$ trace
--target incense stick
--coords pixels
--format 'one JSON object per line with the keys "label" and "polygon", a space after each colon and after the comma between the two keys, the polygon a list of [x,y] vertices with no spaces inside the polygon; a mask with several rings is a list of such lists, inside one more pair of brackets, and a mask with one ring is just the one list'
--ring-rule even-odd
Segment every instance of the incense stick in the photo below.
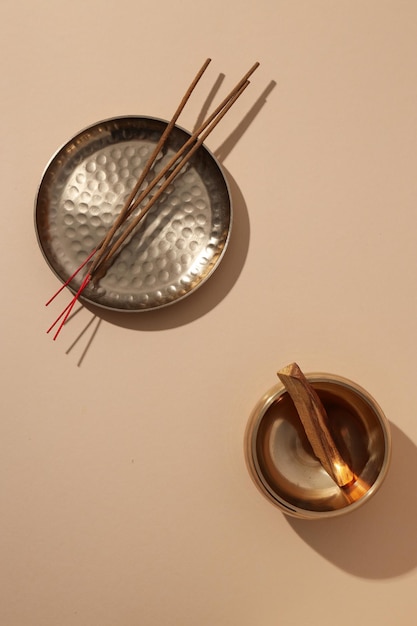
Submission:
{"label": "incense stick", "polygon": [[184,108],[196,86],[212,59],[207,59],[197,74],[188,88],[169,123],[167,125],[136,183],[118,217],[101,244],[97,250],[97,255],[89,271],[91,276],[100,261],[101,255],[111,240],[114,234],[126,218],[128,213],[134,210],[134,206],[131,205],[151,169],[154,162],[162,149],[174,126],[179,116]]}
{"label": "incense stick", "polygon": [[172,172],[154,195],[148,202],[136,218],[132,220],[112,246],[106,255],[104,255],[96,267],[100,267],[102,263],[110,261],[119,250],[121,246],[127,238],[139,224],[161,196],[167,188],[195,153],[201,146],[207,137],[217,125],[237,99],[241,95],[250,82],[248,80],[239,90],[212,122],[205,132],[177,165]]}
{"label": "incense stick", "polygon": [[89,273],[88,273],[83,280],[77,292],[74,296],[70,303],[64,310],[47,331],[49,333],[52,328],[56,325],[59,320],[63,317],[63,318],[53,338],[55,340],[56,340],[61,330],[65,324],[72,310],[79,298],[82,292],[86,287],[90,281],[91,277]]}
{"label": "incense stick", "polygon": [[[199,136],[209,127],[210,129],[204,136],[203,140],[199,143],[198,147],[200,146],[231,106],[241,94],[248,85],[248,79],[260,64],[257,61],[235,86],[214,111],[199,127],[189,138],[159,173],[142,192],[132,205],[129,213],[132,213],[144,200],[155,187],[165,176],[186,151],[197,141]],[[106,254],[103,246],[99,251],[92,268],[90,270],[91,276],[97,267],[114,253],[113,248]],[[135,221],[136,226],[145,215],[141,213]],[[158,190],[156,200],[163,193]],[[174,171],[179,172],[182,168],[177,166]],[[165,190],[169,183],[163,185]],[[187,155],[187,161],[188,159],[193,155]],[[170,177],[170,183],[175,176]],[[134,229],[129,227],[129,233]],[[152,198],[153,205],[156,201]],[[127,235],[123,238],[123,242],[126,239]],[[113,234],[117,230],[113,229]],[[197,149],[193,149],[193,154],[196,150]]]}
{"label": "incense stick", "polygon": [[68,286],[78,273],[81,271],[94,255],[97,251],[96,247],[88,256],[83,262],[65,282],[61,286],[58,290],[44,305],[47,306],[62,292],[64,288]]}
{"label": "incense stick", "polygon": [[212,59],[208,58],[197,73],[181,100],[175,112],[170,121],[167,125],[138,179],[115,222],[99,245],[93,250],[85,260],[74,272],[53,296],[46,302],[45,306],[48,306],[75,277],[84,267],[97,252],[97,256],[88,273],[93,273],[100,260],[100,255],[105,249],[111,240],[115,232],[132,211],[131,205],[152,167],[158,155],[161,151],[173,128],[196,86]]}
{"label": "incense stick", "polygon": [[[208,136],[247,87],[249,83],[248,79],[259,66],[258,61],[250,68],[216,109],[199,127],[173,156],[165,166],[149,183],[145,188],[141,189],[154,163],[164,146],[178,118],[194,89],[211,60],[207,59],[195,77],[184,95],[173,116],[162,134],[145,167],[132,190],[115,222],[101,242],[52,297],[48,300],[47,305],[66,287],[95,255],[94,259],[72,300],[47,331],[49,333],[62,318],[62,320],[54,336],[55,340],[66,322],[75,304],[88,284],[106,271],[105,266],[110,264],[127,238],[139,224],[199,148]],[[165,177],[165,179],[155,193],[141,209],[138,215],[126,225],[127,221],[134,211],[143,203],[150,193]]]}

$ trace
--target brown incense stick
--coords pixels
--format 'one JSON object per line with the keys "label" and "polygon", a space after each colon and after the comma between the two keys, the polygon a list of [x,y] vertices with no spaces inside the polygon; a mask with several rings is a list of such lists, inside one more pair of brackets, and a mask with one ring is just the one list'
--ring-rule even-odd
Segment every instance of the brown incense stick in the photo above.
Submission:
{"label": "brown incense stick", "polygon": [[103,241],[96,252],[97,255],[93,262],[89,272],[92,275],[95,269],[100,262],[101,256],[117,230],[126,218],[128,214],[135,209],[131,205],[144,182],[156,159],[163,147],[181,113],[195,88],[212,59],[207,59],[197,74],[188,88],[170,121],[161,136],[156,146],[131,192],[114,224],[110,229]]}
{"label": "brown incense stick", "polygon": [[[215,110],[199,127],[189,138],[159,173],[140,194],[138,198],[130,205],[129,215],[144,201],[149,194],[174,166],[177,161],[194,145],[192,149],[192,153],[187,152],[187,161],[201,145],[220,120],[248,85],[248,79],[259,66],[259,62],[257,62],[247,72]],[[120,243],[115,249],[115,245],[106,251],[104,246],[101,247],[95,260],[90,270],[91,276],[98,266],[108,262],[115,252],[127,237],[138,224],[158,198],[163,194],[160,188],[152,199],[152,205],[146,207],[146,213],[141,212],[129,226],[127,233],[120,236]],[[170,183],[182,168],[186,161],[181,161],[182,165],[175,168],[175,175],[170,174],[169,178]],[[169,186],[166,182],[162,185],[164,190]],[[198,138],[204,131],[205,133],[202,140]],[[117,229],[113,228],[112,237]],[[106,238],[109,242],[111,237]],[[122,225],[123,221],[118,226]]]}
{"label": "brown incense stick", "polygon": [[[248,79],[260,64],[258,62],[253,65],[211,115],[197,129],[157,175],[150,182],[145,189],[142,189],[144,183],[187,101],[211,60],[207,59],[193,80],[183,97],[175,113],[163,133],[115,222],[99,245],[79,267],[66,282],[47,303],[48,305],[71,281],[92,257],[93,261],[73,299],[49,329],[48,333],[62,319],[61,323],[53,338],[56,339],[71,312],[73,307],[89,283],[99,276],[103,275],[124,242],[188,162],[193,155],[201,146],[207,137],[246,88],[249,83]],[[146,205],[141,207],[139,214],[135,217],[124,227],[135,209],[141,205],[148,198]],[[160,181],[164,181],[153,196],[149,198],[149,194]]]}
{"label": "brown incense stick", "polygon": [[201,146],[207,137],[220,121],[248,85],[249,83],[247,80],[240,88],[212,121],[211,123],[203,134],[189,151],[177,165],[158,190],[141,211],[136,218],[132,220],[122,233],[113,244],[107,254],[101,255],[101,263],[108,263],[119,250],[121,246],[127,238],[139,224],[161,196],[174,179],[179,173],[194,154]]}
{"label": "brown incense stick", "polygon": [[298,413],[308,439],[315,454],[327,472],[340,487],[344,487],[355,481],[355,476],[340,454],[329,429],[328,418],[324,407],[317,393],[308,381],[296,363],[292,363],[279,371],[277,374],[293,401]]}

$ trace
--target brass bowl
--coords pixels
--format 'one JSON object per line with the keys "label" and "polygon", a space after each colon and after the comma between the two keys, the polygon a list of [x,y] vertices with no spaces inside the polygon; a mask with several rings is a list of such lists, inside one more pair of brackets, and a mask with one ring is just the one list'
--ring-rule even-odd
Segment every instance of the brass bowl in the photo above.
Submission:
{"label": "brass bowl", "polygon": [[328,415],[333,437],[342,456],[354,472],[355,481],[347,487],[340,488],[327,473],[313,453],[291,398],[281,383],[274,386],[257,403],[250,417],[245,436],[245,454],[249,472],[256,485],[266,497],[288,515],[305,519],[314,519],[338,516],[354,510],[364,504],[380,487],[388,470],[391,452],[391,440],[389,423],[376,401],[361,387],[349,380],[332,374],[314,373],[305,375],[319,395]]}

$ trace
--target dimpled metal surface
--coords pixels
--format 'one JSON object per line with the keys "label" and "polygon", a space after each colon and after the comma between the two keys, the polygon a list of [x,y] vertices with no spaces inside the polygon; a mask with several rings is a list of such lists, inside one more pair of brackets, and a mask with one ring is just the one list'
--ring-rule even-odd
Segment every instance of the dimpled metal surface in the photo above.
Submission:
{"label": "dimpled metal surface", "polygon": [[[221,260],[229,237],[231,222],[231,205],[228,187],[219,165],[211,153],[203,145],[184,168],[127,241],[106,273],[97,285],[88,286],[80,299],[106,308],[123,311],[139,311],[150,310],[170,304],[188,295],[208,278]],[[62,282],[66,281],[100,242],[115,220],[166,126],[163,120],[141,117],[122,117],[101,122],[81,132],[58,151],[49,164],[41,181],[35,208],[35,224],[40,247],[49,265]],[[154,168],[157,173],[189,137],[189,133],[176,126]],[[71,291],[76,291],[84,275],[80,272],[70,285]]]}

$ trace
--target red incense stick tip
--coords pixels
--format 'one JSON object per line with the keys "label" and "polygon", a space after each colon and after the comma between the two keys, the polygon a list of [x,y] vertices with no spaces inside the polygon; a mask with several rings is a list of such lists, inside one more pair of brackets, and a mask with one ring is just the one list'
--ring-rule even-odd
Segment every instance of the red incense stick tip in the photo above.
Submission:
{"label": "red incense stick tip", "polygon": [[52,329],[63,316],[63,318],[53,338],[55,340],[56,340],[61,330],[65,324],[72,310],[79,298],[81,294],[88,284],[91,278],[91,274],[87,274],[83,280],[77,292],[73,298],[70,303],[64,310],[57,319],[52,325],[48,331]]}
{"label": "red incense stick tip", "polygon": [[63,283],[56,293],[45,303],[45,306],[47,306],[61,293],[63,289],[69,285],[69,284],[73,279],[89,261],[96,252],[98,250],[94,249],[84,261],[66,281],[67,282]]}

